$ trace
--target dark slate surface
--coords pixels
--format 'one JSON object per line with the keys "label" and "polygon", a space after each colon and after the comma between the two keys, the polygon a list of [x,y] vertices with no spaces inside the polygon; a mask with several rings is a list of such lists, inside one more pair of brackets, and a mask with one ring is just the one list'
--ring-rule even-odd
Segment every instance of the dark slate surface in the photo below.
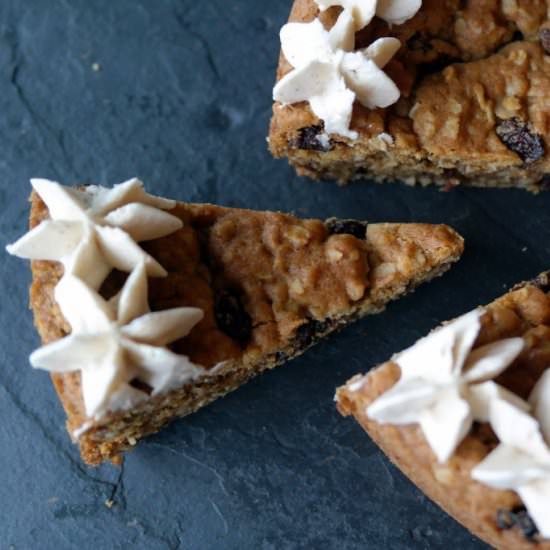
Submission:
{"label": "dark slate surface", "polygon": [[0,264],[2,287],[0,354],[0,549],[70,549],[74,548],[205,549],[358,548],[393,549],[480,548],[484,547],[419,493],[385,458],[353,422],[339,417],[332,402],[334,388],[359,371],[364,371],[411,343],[438,322],[492,299],[508,286],[550,267],[549,193],[536,197],[517,191],[458,190],[451,193],[365,183],[341,189],[330,183],[316,184],[296,177],[283,161],[273,161],[265,149],[271,90],[278,52],[278,30],[286,18],[291,0],[209,0],[200,2],[169,0],[3,0],[0,4],[0,241],[7,244],[25,231],[30,176],[43,176],[66,182],[115,183],[138,174],[152,192],[189,201],[210,201],[233,206],[279,209],[309,216],[344,216],[376,220],[447,222],[464,234],[469,247],[463,261],[450,274],[396,304],[385,313],[359,323],[321,345],[302,358],[256,380],[232,395],[142,443],[126,460],[124,467],[85,468],[64,430],[64,415],[46,374],[31,371],[26,355],[39,344],[27,307],[28,268],[19,260],[5,256]]}

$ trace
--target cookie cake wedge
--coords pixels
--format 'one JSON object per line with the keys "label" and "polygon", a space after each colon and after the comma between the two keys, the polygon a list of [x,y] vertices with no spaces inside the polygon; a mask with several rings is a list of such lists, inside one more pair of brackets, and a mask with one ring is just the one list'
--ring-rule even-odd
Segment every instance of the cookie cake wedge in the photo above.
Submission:
{"label": "cookie cake wedge", "polygon": [[345,416],[353,415],[361,425],[394,463],[429,497],[472,532],[495,548],[550,550],[550,271],[529,282],[523,283],[493,302],[444,325],[386,363],[365,375],[357,375],[336,392],[337,409]]}
{"label": "cookie cake wedge", "polygon": [[337,180],[342,183],[358,178],[441,185],[448,188],[460,184],[484,187],[520,187],[536,192],[550,185],[550,14],[547,2],[531,0],[504,2],[493,0],[295,0],[288,22],[281,31],[282,51],[273,93],[274,105],[268,144],[273,156],[287,158],[300,175]]}
{"label": "cookie cake wedge", "polygon": [[383,310],[386,304],[447,270],[463,252],[463,239],[448,226],[419,224],[376,224],[347,220],[301,220],[291,215],[171,201],[147,195],[141,182],[135,179],[109,189],[96,186],[68,188],[47,180],[33,180],[29,233],[7,248],[10,253],[32,260],[31,308],[44,346],[31,355],[31,365],[50,371],[58,394],[68,415],[67,427],[88,464],[116,458],[145,435],[155,432],[173,418],[187,415],[237,387],[259,373],[291,359],[334,330],[362,316]]}

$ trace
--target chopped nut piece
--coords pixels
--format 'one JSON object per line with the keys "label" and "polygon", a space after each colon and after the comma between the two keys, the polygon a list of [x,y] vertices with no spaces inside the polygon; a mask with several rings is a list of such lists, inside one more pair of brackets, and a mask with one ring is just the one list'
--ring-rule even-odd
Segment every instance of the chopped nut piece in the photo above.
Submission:
{"label": "chopped nut piece", "polygon": [[444,485],[451,485],[454,479],[452,471],[448,466],[442,465],[436,465],[433,469],[434,475],[438,482]]}
{"label": "chopped nut piece", "polygon": [[339,261],[343,258],[343,254],[340,250],[332,248],[328,248],[327,251],[327,257],[331,262],[335,262]]}
{"label": "chopped nut piece", "polygon": [[292,280],[289,286],[290,292],[299,295],[303,295],[305,291],[303,285],[299,280],[295,279],[296,280]]}
{"label": "chopped nut piece", "polygon": [[361,299],[364,295],[366,290],[365,285],[361,285],[359,282],[349,281],[346,285],[346,290],[348,295],[352,301],[357,301]]}
{"label": "chopped nut piece", "polygon": [[308,230],[301,226],[297,225],[293,225],[288,228],[286,233],[287,239],[297,246],[305,246],[310,241],[311,235]]}
{"label": "chopped nut piece", "polygon": [[528,286],[517,291],[514,295],[514,299],[516,306],[516,311],[520,313],[521,317],[533,325],[550,324],[550,298],[541,290],[533,286]]}

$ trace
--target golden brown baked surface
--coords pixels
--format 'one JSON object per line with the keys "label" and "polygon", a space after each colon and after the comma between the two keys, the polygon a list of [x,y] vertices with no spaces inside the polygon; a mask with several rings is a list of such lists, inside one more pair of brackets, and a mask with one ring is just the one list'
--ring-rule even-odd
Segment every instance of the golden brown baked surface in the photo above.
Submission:
{"label": "golden brown baked surface", "polygon": [[[143,245],[168,271],[167,278],[149,279],[149,299],[152,310],[188,306],[202,308],[206,316],[184,340],[174,343],[173,350],[210,369],[216,367],[216,376],[150,400],[132,411],[109,416],[97,423],[78,440],[84,460],[94,464],[113,457],[144,435],[156,431],[173,417],[187,414],[233,389],[264,369],[273,367],[301,353],[321,337],[353,319],[383,309],[386,303],[449,268],[462,255],[463,239],[449,227],[415,224],[367,224],[363,222],[303,220],[285,214],[234,209],[208,205],[178,203],[173,213],[182,219],[185,227],[172,235]],[[56,263],[37,261],[32,266],[31,304],[36,325],[44,343],[61,338],[70,330],[53,298],[53,290],[62,274],[62,267]],[[79,373],[52,376],[68,417],[68,429],[71,433],[86,422],[81,395]],[[32,228],[48,217],[47,207],[33,194],[30,223]],[[101,290],[106,296],[113,295],[123,285],[125,274],[113,272]]]}
{"label": "golden brown baked surface", "polygon": [[[364,47],[380,36],[396,36],[404,45],[386,69],[402,91],[401,101],[387,109],[368,110],[356,102],[351,127],[360,134],[351,148],[349,139],[333,135],[328,149],[315,140],[322,131],[322,122],[312,112],[306,102],[283,107],[274,103],[270,132],[270,149],[275,157],[287,157],[299,173],[316,178],[330,178],[343,182],[366,176],[379,180],[400,179],[406,182],[452,186],[462,183],[478,186],[516,186],[538,191],[550,185],[550,4],[548,0],[517,0],[510,2],[495,0],[425,0],[419,13],[404,24],[391,27],[377,19],[357,34],[357,48]],[[308,22],[320,14],[314,0],[296,0],[290,16],[291,21]],[[320,16],[328,28],[337,16],[340,8],[332,8]],[[277,79],[293,69],[281,54]],[[391,140],[379,138],[380,134],[391,136]]]}
{"label": "golden brown baked surface", "polygon": [[[370,372],[364,378],[359,374],[353,381],[366,380],[358,391],[351,391],[347,385],[337,390],[337,407],[344,416],[353,415],[361,425],[388,456],[420,489],[472,532],[496,548],[521,550],[533,548],[550,550],[550,541],[533,544],[537,537],[531,537],[518,526],[508,529],[499,529],[497,513],[506,514],[522,504],[514,492],[493,490],[472,480],[469,472],[499,443],[488,424],[476,424],[447,464],[439,464],[418,427],[382,425],[370,420],[365,413],[368,405],[397,382],[400,376],[400,368],[394,363],[388,362]],[[475,347],[504,338],[522,336],[526,342],[525,349],[513,365],[499,377],[496,381],[526,399],[537,381],[550,364],[550,271],[531,283],[523,284],[490,304],[482,320],[482,327]]]}

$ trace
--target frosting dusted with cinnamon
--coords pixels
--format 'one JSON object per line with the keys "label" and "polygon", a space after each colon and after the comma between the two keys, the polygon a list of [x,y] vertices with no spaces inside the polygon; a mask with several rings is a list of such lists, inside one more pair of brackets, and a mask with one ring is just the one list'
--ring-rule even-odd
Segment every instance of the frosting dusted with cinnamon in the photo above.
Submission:
{"label": "frosting dusted with cinnamon", "polygon": [[[550,538],[550,449],[550,369],[543,375],[531,394],[529,401],[523,408],[516,407],[510,403],[494,402],[490,409],[490,419],[491,425],[500,441],[500,445],[472,471],[473,479],[497,489],[509,489],[517,492],[543,537]],[[530,408],[531,414],[525,411]]]}
{"label": "frosting dusted with cinnamon", "polygon": [[[36,351],[30,357],[32,366],[54,372],[81,371],[81,384],[86,413],[90,417],[99,418],[108,412],[131,408],[148,397],[148,393],[141,389],[144,385],[149,386],[151,396],[163,393],[203,376],[206,372],[203,368],[193,364],[184,356],[175,354],[164,346],[186,336],[203,317],[202,311],[195,308],[178,308],[152,313],[149,309],[147,295],[148,286],[145,264],[141,263],[128,278],[121,292],[109,302],[72,275],[65,277],[56,288],[56,299],[72,329],[71,334]],[[132,385],[136,381],[141,384]]]}
{"label": "frosting dusted with cinnamon", "polygon": [[175,202],[151,196],[144,191],[142,182],[137,179],[133,179],[109,189],[98,186],[89,186],[83,190],[64,187],[58,183],[42,179],[32,179],[31,183],[35,191],[48,207],[51,219],[45,221],[7,248],[9,253],[24,258],[35,260],[52,260],[62,262],[66,275],[70,274],[81,279],[93,288],[98,289],[112,268],[130,272],[143,261],[149,276],[163,276],[167,273],[160,264],[138,246],[137,242],[152,240],[172,233],[183,226],[180,219],[164,211],[174,207]]}
{"label": "frosting dusted with cinnamon", "polygon": [[371,109],[388,107],[399,99],[400,91],[383,69],[402,45],[396,38],[380,38],[364,50],[355,51],[355,22],[349,11],[344,10],[331,30],[327,31],[318,18],[310,23],[288,23],[281,31],[281,41],[283,53],[294,69],[278,82],[273,91],[273,99],[284,105],[308,101],[312,110],[324,123],[325,131],[330,134],[339,134],[354,140],[358,134],[350,129],[353,105],[356,99],[364,106]]}
{"label": "frosting dusted with cinnamon", "polygon": [[524,348],[523,338],[513,338],[497,341],[472,350],[481,327],[480,319],[483,313],[482,308],[471,312],[436,330],[407,350],[395,356],[393,360],[401,369],[401,378],[398,383],[369,406],[367,413],[370,418],[379,422],[399,425],[419,423],[427,441],[441,463],[446,462],[472,427],[473,421],[488,421],[491,403],[495,401],[511,402],[519,405],[522,401],[506,389],[489,380],[504,372]]}
{"label": "frosting dusted with cinnamon", "polygon": [[[65,320],[71,326],[71,334],[39,349],[31,355],[30,362],[35,367],[57,373],[80,372],[82,394],[86,416],[97,420],[109,412],[131,409],[149,397],[164,393],[204,376],[207,372],[203,367],[193,364],[186,356],[173,353],[166,346],[186,336],[203,317],[202,309],[181,307],[151,313],[148,303],[148,276],[166,276],[163,266],[138,246],[137,242],[153,240],[171,234],[183,226],[181,219],[164,211],[175,207],[175,202],[152,196],[144,191],[142,182],[133,179],[109,189],[96,186],[80,189],[66,188],[53,181],[34,179],[31,185],[48,208],[49,217],[8,248],[8,252],[24,258],[59,261],[64,267],[64,273],[55,288],[54,295]],[[120,292],[108,302],[97,291],[113,268],[131,272]],[[91,424],[87,421],[80,429],[85,431]]]}

